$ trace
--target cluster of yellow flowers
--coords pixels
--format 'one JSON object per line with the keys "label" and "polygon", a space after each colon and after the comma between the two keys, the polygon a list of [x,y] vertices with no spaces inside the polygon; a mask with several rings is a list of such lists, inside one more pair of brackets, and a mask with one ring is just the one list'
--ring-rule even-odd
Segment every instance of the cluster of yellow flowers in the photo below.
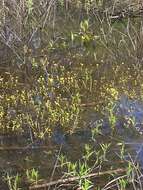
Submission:
{"label": "cluster of yellow flowers", "polygon": [[118,98],[118,92],[115,88],[111,87],[109,87],[108,89],[107,87],[107,92],[110,93],[111,97],[115,100],[119,99]]}

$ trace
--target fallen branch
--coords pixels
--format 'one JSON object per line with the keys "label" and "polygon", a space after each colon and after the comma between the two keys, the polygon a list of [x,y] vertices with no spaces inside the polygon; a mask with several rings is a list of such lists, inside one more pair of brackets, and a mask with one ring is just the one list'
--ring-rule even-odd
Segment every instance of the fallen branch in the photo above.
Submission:
{"label": "fallen branch", "polygon": [[42,146],[38,145],[40,146],[27,146],[23,147],[17,146],[4,146],[0,147],[0,151],[15,151],[24,150],[31,149],[29,150],[42,149],[49,149],[49,146]]}
{"label": "fallen branch", "polygon": [[110,170],[102,172],[93,173],[80,177],[76,176],[78,177],[71,177],[63,179],[60,179],[55,181],[49,182],[45,182],[42,184],[31,185],[29,188],[29,190],[39,189],[44,188],[46,188],[50,186],[54,186],[60,184],[70,183],[76,181],[80,179],[89,178],[98,177],[103,175],[107,175],[119,173],[122,173],[126,171],[126,169],[122,168],[121,168],[114,170]]}

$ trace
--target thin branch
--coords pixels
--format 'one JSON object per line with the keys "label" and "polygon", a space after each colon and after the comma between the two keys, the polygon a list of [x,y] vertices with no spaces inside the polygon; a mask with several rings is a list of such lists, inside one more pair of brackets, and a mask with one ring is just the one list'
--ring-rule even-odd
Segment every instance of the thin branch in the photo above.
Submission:
{"label": "thin branch", "polygon": [[102,172],[92,173],[84,176],[78,177],[80,176],[66,178],[64,179],[60,179],[55,181],[49,182],[45,182],[42,184],[31,185],[29,188],[29,190],[39,189],[43,188],[47,188],[47,187],[56,185],[61,184],[74,182],[80,179],[89,178],[93,178],[105,175],[110,175],[114,173],[115,174],[123,173],[127,170],[123,168],[121,168],[114,170],[110,170]]}

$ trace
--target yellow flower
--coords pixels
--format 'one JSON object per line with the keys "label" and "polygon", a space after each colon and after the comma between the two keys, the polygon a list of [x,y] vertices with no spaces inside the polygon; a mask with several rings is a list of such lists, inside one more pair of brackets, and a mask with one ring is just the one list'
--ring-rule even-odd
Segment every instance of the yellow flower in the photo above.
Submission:
{"label": "yellow flower", "polygon": [[107,90],[116,101],[118,98],[118,92],[115,88],[111,87],[112,88],[108,88]]}

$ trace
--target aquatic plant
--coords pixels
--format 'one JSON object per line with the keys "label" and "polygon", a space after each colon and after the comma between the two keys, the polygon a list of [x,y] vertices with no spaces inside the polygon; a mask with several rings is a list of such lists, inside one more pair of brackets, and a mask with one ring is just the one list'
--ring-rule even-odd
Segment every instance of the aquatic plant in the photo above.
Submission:
{"label": "aquatic plant", "polygon": [[21,190],[21,187],[20,189],[19,185],[21,181],[21,177],[17,174],[16,176],[11,176],[7,173],[5,177],[4,178],[8,186],[9,190]]}
{"label": "aquatic plant", "polygon": [[30,15],[31,14],[33,9],[34,9],[33,4],[34,6],[33,0],[26,0],[26,7],[28,11],[28,15]]}
{"label": "aquatic plant", "polygon": [[27,169],[26,172],[26,176],[28,181],[31,183],[33,182],[38,183],[39,178],[39,174],[38,170],[37,170],[33,168],[32,170]]}

